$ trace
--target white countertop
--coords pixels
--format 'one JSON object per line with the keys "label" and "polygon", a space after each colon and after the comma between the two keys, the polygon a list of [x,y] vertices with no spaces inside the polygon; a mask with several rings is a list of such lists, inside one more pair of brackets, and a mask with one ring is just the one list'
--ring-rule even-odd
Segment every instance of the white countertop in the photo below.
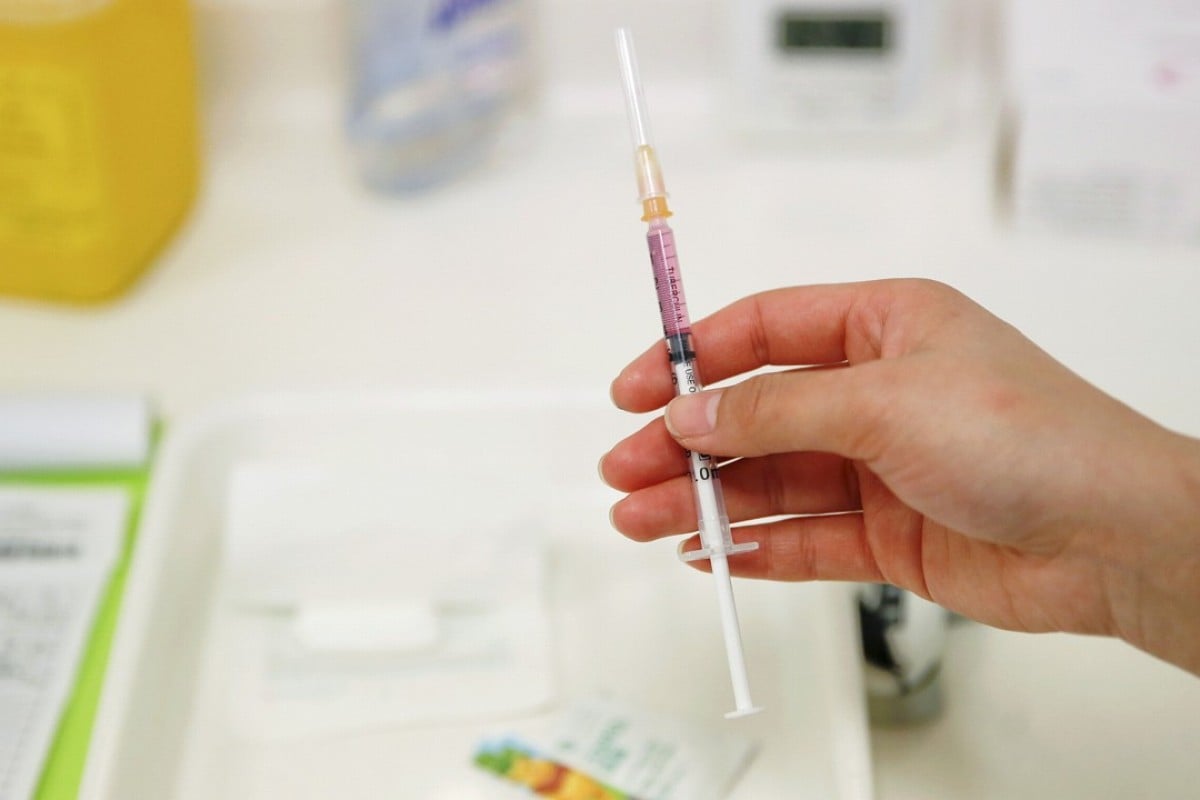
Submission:
{"label": "white countertop", "polygon": [[[434,387],[456,388],[571,387],[602,394],[619,368],[659,333],[620,106],[554,101],[485,169],[426,197],[381,199],[362,192],[345,166],[331,82],[277,94],[259,106],[210,96],[210,148],[204,193],[180,236],[132,293],[112,305],[91,309],[60,308],[19,301],[0,303],[0,376],[7,387],[135,388],[152,394],[168,421],[185,419],[229,398],[261,390]],[[917,148],[746,149],[721,136],[702,102],[656,119],[658,144],[678,215],[676,225],[693,314],[699,317],[748,292],[789,284],[915,275],[941,279],[965,290],[1096,384],[1170,427],[1200,436],[1200,250],[1112,241],[1052,241],[1013,234],[997,217],[994,190],[995,126],[986,114],[960,120],[942,138]],[[948,714],[929,728],[879,734],[875,742],[879,798],[1184,797],[1200,786],[1200,681],[1115,642],[1060,636],[1020,636],[969,625],[954,629],[946,661]]]}

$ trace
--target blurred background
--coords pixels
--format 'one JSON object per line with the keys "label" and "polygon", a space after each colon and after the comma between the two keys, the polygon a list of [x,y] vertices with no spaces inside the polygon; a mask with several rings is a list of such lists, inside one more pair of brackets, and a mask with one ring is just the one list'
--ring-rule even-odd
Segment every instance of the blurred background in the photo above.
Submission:
{"label": "blurred background", "polygon": [[[0,0],[0,390],[137,393],[170,425],[203,416],[234,398],[265,392],[452,390],[479,393],[554,387],[604,398],[610,378],[658,336],[612,30],[629,25],[635,36],[657,146],[669,185],[694,318],[752,292],[792,284],[921,275],[962,288],[1099,387],[1177,431],[1200,436],[1200,18],[1195,0],[664,0],[450,0],[438,3],[370,0]],[[948,715],[923,729],[878,732],[873,741],[878,796],[1181,796],[1195,781],[1196,680],[1113,643],[1066,637],[1021,637],[966,626],[951,633],[946,656]],[[1129,763],[1096,773],[1095,762],[1120,758]]]}
{"label": "blurred background", "polygon": [[[916,274],[946,280],[976,296],[1089,378],[1178,428],[1197,428],[1189,397],[1159,391],[1149,371],[1196,354],[1137,346],[1114,314],[1145,329],[1147,340],[1189,346],[1164,320],[1190,318],[1200,226],[1200,180],[1194,147],[1199,76],[1194,3],[1164,0],[1129,9],[1116,2],[735,3],[731,2],[590,3],[567,0],[444,4],[467,23],[420,40],[406,3],[248,0],[105,4],[105,13],[35,25],[19,19],[24,3],[11,1],[3,42],[9,67],[9,140],[86,131],[41,162],[12,151],[0,165],[0,288],[16,298],[0,306],[1,367],[6,380],[53,386],[106,384],[149,390],[171,416],[253,389],[337,385],[603,383],[654,336],[611,29],[627,23],[636,33],[659,150],[673,196],[695,314],[709,312],[743,294],[778,285]],[[465,323],[478,329],[471,375],[430,342],[428,333]],[[16,66],[38,59],[59,65],[48,80]]]}
{"label": "blurred background", "polygon": [[[1177,351],[1134,352],[1113,315],[1153,328],[1194,295],[1200,207],[1195,141],[1198,77],[1195,4],[1163,0],[1128,8],[1116,2],[734,2],[457,2],[464,24],[421,41],[401,2],[209,0],[155,4],[124,0],[83,18],[30,24],[12,1],[2,40],[13,64],[6,101],[11,140],[76,136],[38,163],[12,145],[1,172],[0,287],[15,297],[0,312],[4,375],[44,386],[107,383],[151,390],[169,413],[197,409],[237,392],[286,385],[446,383],[476,385],[434,348],[409,346],[439,327],[462,324],[463,301],[482,331],[474,373],[489,384],[602,381],[653,336],[611,31],[619,23],[634,29],[697,312],[706,312],[751,291],[782,284],[906,275],[943,278],[974,294],[1089,377],[1178,427],[1196,427],[1188,400],[1155,391],[1146,368],[1195,361],[1197,337],[1157,330]],[[38,59],[59,64],[48,80],[15,66]],[[99,301],[109,304],[66,309],[49,303]]]}

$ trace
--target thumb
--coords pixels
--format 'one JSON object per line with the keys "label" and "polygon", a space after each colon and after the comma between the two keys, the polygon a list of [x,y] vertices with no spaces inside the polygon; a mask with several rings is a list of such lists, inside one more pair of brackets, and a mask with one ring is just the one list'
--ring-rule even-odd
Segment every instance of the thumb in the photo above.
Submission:
{"label": "thumb", "polygon": [[805,451],[831,452],[850,459],[873,460],[885,436],[888,418],[881,368],[884,363],[878,361],[846,368],[779,372],[755,376],[733,386],[677,397],[666,408],[665,419],[668,430],[686,449],[730,457],[757,456],[766,454]]}

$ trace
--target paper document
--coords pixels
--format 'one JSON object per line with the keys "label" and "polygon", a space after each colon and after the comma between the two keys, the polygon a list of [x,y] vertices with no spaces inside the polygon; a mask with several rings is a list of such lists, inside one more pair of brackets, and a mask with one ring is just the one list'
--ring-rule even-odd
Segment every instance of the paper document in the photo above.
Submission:
{"label": "paper document", "polygon": [[609,698],[596,697],[576,699],[546,724],[526,726],[526,732],[487,738],[477,749],[474,760],[479,767],[530,789],[534,794],[551,797],[585,797],[591,800],[722,800],[753,759],[758,749],[754,740],[729,726],[673,717]]}
{"label": "paper document", "polygon": [[547,555],[535,522],[497,520],[485,487],[471,486],[471,504],[462,504],[460,489],[451,487],[454,496],[438,501],[426,488],[404,500],[392,476],[310,463],[264,461],[241,464],[232,475],[221,587],[226,615],[217,646],[234,677],[226,691],[231,725],[243,738],[272,741],[404,725],[526,713],[550,701],[553,691],[550,622],[546,607]]}
{"label": "paper document", "polygon": [[73,687],[81,657],[104,589],[121,550],[130,502],[125,492],[113,489],[0,488],[0,800],[28,800],[34,793],[63,710]]}

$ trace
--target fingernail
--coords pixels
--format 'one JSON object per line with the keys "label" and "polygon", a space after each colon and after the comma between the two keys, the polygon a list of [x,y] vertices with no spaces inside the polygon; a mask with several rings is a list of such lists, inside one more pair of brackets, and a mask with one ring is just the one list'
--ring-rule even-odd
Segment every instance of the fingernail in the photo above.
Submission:
{"label": "fingernail", "polygon": [[610,400],[615,407],[621,410],[627,410],[618,399],[618,390],[619,384],[621,384],[625,377],[625,370],[623,370],[611,381],[609,388],[609,394]]}
{"label": "fingernail", "polygon": [[608,453],[605,453],[600,459],[597,465],[597,471],[601,481],[607,484],[608,482],[605,476],[604,471],[604,467],[605,461],[608,456]]}
{"label": "fingernail", "polygon": [[619,504],[619,502],[610,507],[609,512],[609,522],[611,527],[615,530],[617,527],[615,523],[615,513],[616,509]]}
{"label": "fingernail", "polygon": [[[698,537],[694,535],[685,538],[680,541],[677,547],[677,559],[684,561],[684,554],[697,550],[702,546]],[[696,562],[685,562],[683,563],[694,563]]]}
{"label": "fingernail", "polygon": [[712,431],[715,427],[718,407],[722,392],[718,390],[680,396],[670,402],[667,408],[665,420],[668,429],[674,437],[692,437],[704,435]]}

